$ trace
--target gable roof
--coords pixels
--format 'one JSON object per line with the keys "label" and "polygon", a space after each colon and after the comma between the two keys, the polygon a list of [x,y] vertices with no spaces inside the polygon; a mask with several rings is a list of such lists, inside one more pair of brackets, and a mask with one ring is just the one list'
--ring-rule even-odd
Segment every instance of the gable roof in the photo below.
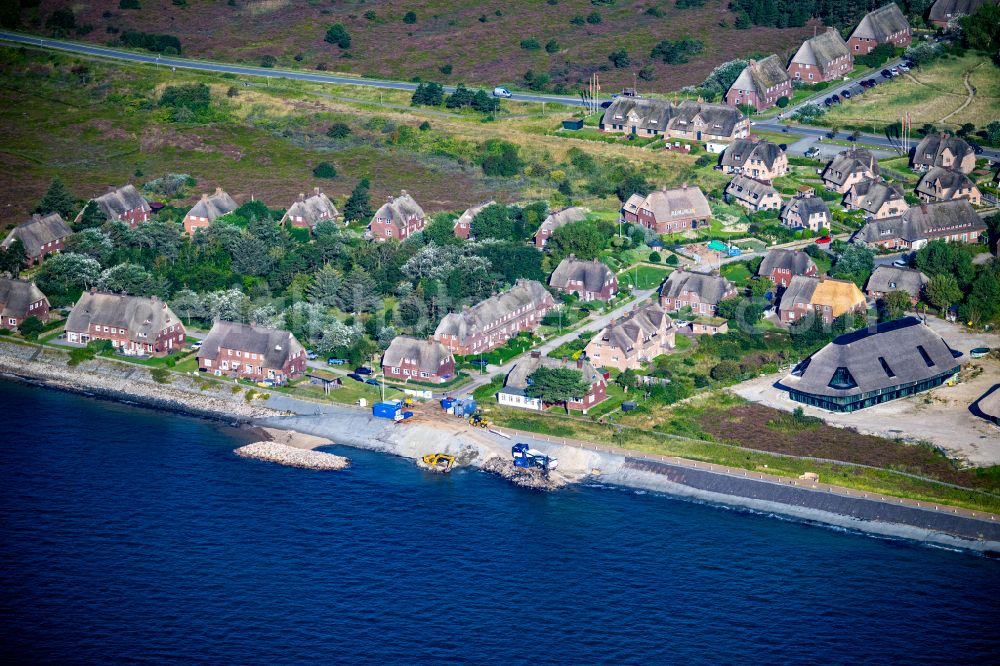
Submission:
{"label": "gable roof", "polygon": [[155,297],[142,297],[94,291],[84,291],[67,319],[65,330],[79,333],[89,333],[90,324],[126,328],[129,339],[134,342],[151,343],[163,329],[171,325],[181,325],[180,321],[166,303]]}
{"label": "gable roof", "polygon": [[735,176],[725,188],[725,194],[733,196],[740,200],[749,202],[755,204],[767,197],[780,196],[776,189],[769,184],[741,174]]}
{"label": "gable roof", "polygon": [[813,65],[825,73],[830,64],[839,58],[851,55],[850,49],[837,30],[831,27],[824,32],[804,41],[790,62]]}
{"label": "gable roof", "polygon": [[750,60],[748,65],[742,71],[730,89],[755,91],[759,98],[765,97],[768,90],[790,80],[784,66],[778,56],[773,54],[761,60]]}
{"label": "gable roof", "polygon": [[832,217],[828,205],[821,197],[813,195],[807,196],[795,196],[786,203],[783,208],[780,217],[784,220],[792,211],[799,216],[801,220],[807,221],[814,215],[823,214],[828,222]]}
{"label": "gable roof", "polygon": [[330,199],[318,187],[313,189],[313,194],[307,197],[301,192],[298,198],[288,209],[282,219],[282,223],[293,217],[301,217],[311,228],[323,220],[336,220],[339,216],[339,212]]}
{"label": "gable roof", "polygon": [[837,317],[857,307],[866,302],[865,296],[853,282],[848,281],[802,275],[795,275],[782,295],[779,306],[780,310],[787,310],[796,305],[813,305],[830,306],[832,317]]}
{"label": "gable roof", "polygon": [[[958,358],[962,355],[953,351],[941,337],[914,317],[904,317],[840,336],[803,361],[782,382],[787,387],[810,394],[837,397],[852,396],[910,383],[919,382],[941,374],[957,371],[959,365]],[[839,368],[845,368],[855,386],[831,386]]]}
{"label": "gable roof", "polygon": [[811,257],[803,251],[777,248],[771,250],[766,254],[759,267],[757,274],[761,276],[769,276],[776,269],[782,269],[790,271],[792,275],[803,275],[810,271],[814,272],[818,269]]}
{"label": "gable roof", "polygon": [[897,202],[904,210],[910,206],[906,201],[902,186],[896,183],[890,184],[880,181],[866,179],[854,184],[846,194],[845,198],[851,206],[875,214],[888,202]]}
{"label": "gable roof", "polygon": [[579,207],[571,207],[550,213],[541,224],[535,236],[547,231],[549,235],[558,228],[570,223],[580,221],[585,219],[588,213],[587,209]]}
{"label": "gable roof", "polygon": [[914,166],[924,166],[929,167],[937,165],[942,161],[943,153],[947,151],[951,152],[959,162],[966,156],[974,153],[972,147],[961,138],[944,133],[926,135],[917,145],[914,151],[912,162]]}
{"label": "gable roof", "polygon": [[881,42],[887,42],[889,37],[901,31],[910,29],[909,23],[896,3],[889,3],[867,14],[862,19],[851,35],[852,38],[865,38]]}
{"label": "gable roof", "polygon": [[25,280],[0,278],[0,316],[7,317],[23,318],[27,314],[30,305],[43,300],[47,302],[47,298],[34,283]]}
{"label": "gable roof", "polygon": [[48,243],[62,239],[72,234],[72,230],[58,213],[51,213],[44,216],[34,214],[31,220],[15,227],[0,245],[4,249],[8,248],[15,239],[20,239],[24,245],[28,257],[39,257],[44,251],[42,247]]}
{"label": "gable roof", "polygon": [[872,177],[880,175],[880,168],[877,161],[871,152],[865,149],[857,148],[851,148],[838,154],[823,172],[822,178],[841,186],[851,174],[868,174]]}
{"label": "gable roof", "polygon": [[918,183],[915,189],[917,194],[924,194],[931,197],[939,197],[938,188],[942,190],[941,195],[949,198],[958,190],[965,189],[972,190],[976,188],[975,183],[965,174],[959,171],[939,166],[935,166],[925,173]]}
{"label": "gable roof", "polygon": [[555,301],[552,296],[541,283],[533,280],[519,279],[510,290],[491,297],[470,308],[450,313],[443,318],[435,330],[435,337],[443,335],[453,335],[458,337],[461,344],[468,337],[478,332],[490,329],[494,324],[512,313],[525,307],[531,309],[543,306],[551,308]]}
{"label": "gable roof", "polygon": [[122,187],[114,189],[98,197],[92,199],[109,219],[116,219],[128,212],[137,209],[148,213],[151,209],[147,201],[131,183]]}
{"label": "gable roof", "polygon": [[914,297],[919,297],[923,288],[928,282],[928,278],[920,270],[881,265],[875,268],[866,285],[866,290],[884,293],[892,291],[905,291]]}
{"label": "gable roof", "polygon": [[715,135],[730,136],[745,116],[738,109],[722,104],[715,104],[686,100],[677,105],[665,100],[622,96],[613,100],[602,116],[601,124],[606,126],[615,125],[633,125],[644,130],[669,130],[690,131],[699,119],[710,129],[709,133]]}
{"label": "gable roof", "polygon": [[921,205],[909,209],[899,216],[870,221],[857,231],[852,239],[868,242],[900,238],[910,243],[937,235],[943,235],[951,233],[982,232],[988,229],[968,200],[963,198]]}
{"label": "gable roof", "polygon": [[721,166],[742,167],[752,160],[761,160],[768,169],[773,168],[775,162],[784,153],[778,145],[766,140],[756,142],[746,139],[740,139],[731,143],[723,152],[720,162]]}
{"label": "gable roof", "polygon": [[230,349],[263,355],[266,369],[282,369],[291,357],[305,350],[291,332],[255,326],[234,322],[220,320],[215,322],[211,330],[202,342],[202,346],[198,353],[198,358],[217,359],[221,348]]}
{"label": "gable roof", "polygon": [[655,221],[659,223],[666,222],[679,218],[685,219],[693,217],[698,218],[706,218],[711,216],[711,208],[701,189],[696,186],[685,185],[680,188],[654,190],[645,196],[638,194],[632,194],[623,206],[623,210],[636,214],[640,208],[646,210],[652,214]]}
{"label": "gable roof", "polygon": [[577,259],[572,255],[561,261],[550,277],[549,285],[555,288],[564,289],[570,281],[582,282],[586,291],[600,292],[608,281],[614,278],[614,274],[609,267],[597,259],[589,261]]}
{"label": "gable roof", "polygon": [[518,362],[510,371],[506,377],[503,391],[510,393],[516,393],[524,395],[529,383],[530,376],[540,368],[564,368],[579,371],[585,381],[590,382],[591,386],[605,382],[603,376],[594,368],[589,361],[582,357],[578,361],[582,366],[578,368],[576,362],[571,363],[547,357],[540,357],[530,356]]}
{"label": "gable roof", "polygon": [[400,335],[394,338],[383,355],[381,364],[393,367],[400,367],[406,359],[413,361],[422,373],[438,374],[443,366],[453,359],[452,353],[442,344],[436,341]]}
{"label": "gable roof", "polygon": [[960,16],[973,14],[980,6],[984,4],[984,0],[936,0],[928,14],[929,21],[948,22]]}
{"label": "gable roof", "polygon": [[459,224],[463,223],[471,227],[471,224],[473,220],[481,211],[490,206],[496,204],[495,200],[492,199],[468,208],[456,219],[454,226],[458,226]]}
{"label": "gable roof", "polygon": [[213,195],[203,194],[201,200],[192,207],[188,212],[186,217],[195,217],[207,219],[210,222],[221,216],[229,213],[235,210],[238,206],[234,199],[220,187],[217,187]]}
{"label": "gable roof", "polygon": [[376,211],[374,217],[380,219],[386,220],[397,225],[404,225],[409,219],[421,219],[425,218],[425,214],[423,210],[406,190],[401,190],[400,196],[392,197]]}
{"label": "gable roof", "polygon": [[671,327],[672,321],[665,311],[656,302],[650,302],[644,306],[631,311],[622,318],[610,323],[593,337],[592,341],[606,344],[624,350],[632,349],[647,338],[659,331],[662,326]]}
{"label": "gable roof", "polygon": [[725,278],[720,276],[683,270],[676,270],[669,275],[667,279],[661,287],[661,296],[673,299],[677,299],[684,291],[698,293],[700,301],[715,305],[729,294],[735,291],[735,287]]}

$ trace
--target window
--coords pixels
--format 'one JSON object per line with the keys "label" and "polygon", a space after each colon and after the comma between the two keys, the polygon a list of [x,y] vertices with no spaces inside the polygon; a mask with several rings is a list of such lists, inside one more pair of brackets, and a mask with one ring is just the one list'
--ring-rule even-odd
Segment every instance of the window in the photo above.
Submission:
{"label": "window", "polygon": [[880,356],[878,359],[883,369],[888,377],[895,377],[896,375],[886,361],[885,358]]}
{"label": "window", "polygon": [[932,367],[936,364],[934,362],[927,353],[925,349],[922,345],[918,345],[917,349],[921,356],[927,367]]}
{"label": "window", "polygon": [[828,387],[835,389],[842,390],[857,388],[857,384],[847,367],[840,366],[836,369],[828,385]]}

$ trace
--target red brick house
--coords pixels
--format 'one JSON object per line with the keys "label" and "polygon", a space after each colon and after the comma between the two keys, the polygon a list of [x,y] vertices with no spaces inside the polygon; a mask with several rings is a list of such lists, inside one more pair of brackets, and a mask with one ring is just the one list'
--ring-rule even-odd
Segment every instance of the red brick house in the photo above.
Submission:
{"label": "red brick house", "polygon": [[456,237],[466,240],[470,238],[473,219],[484,209],[496,203],[495,201],[491,200],[466,209],[456,220],[453,229]]}
{"label": "red brick house", "polygon": [[227,321],[217,321],[203,341],[197,356],[200,370],[215,374],[260,381],[268,380],[280,384],[303,375],[306,368],[307,358],[305,349],[290,332]]}
{"label": "red brick house", "polygon": [[413,198],[403,189],[398,197],[391,197],[376,212],[369,225],[369,233],[371,238],[379,242],[383,242],[389,239],[395,239],[401,241],[418,232],[422,231],[427,221],[425,213]]}
{"label": "red brick house", "polygon": [[555,300],[542,283],[533,280],[519,279],[510,290],[487,299],[474,306],[446,315],[436,328],[433,338],[455,353],[465,355],[484,353],[501,346],[521,332],[529,332],[537,329],[546,313],[555,306]]}
{"label": "red brick house", "polygon": [[811,276],[817,276],[817,267],[809,255],[799,250],[779,249],[772,249],[765,256],[758,269],[758,276],[770,278],[776,286],[788,287],[793,277],[798,275]]}
{"label": "red brick house", "polygon": [[[92,200],[109,220],[122,222],[128,224],[130,228],[135,229],[139,224],[150,221],[151,208],[148,202],[131,183],[119,188],[109,188],[108,192]],[[78,221],[82,218],[83,209],[74,220]]]}
{"label": "red brick house", "polygon": [[41,263],[47,255],[58,253],[63,249],[65,238],[72,234],[72,230],[57,212],[43,216],[34,214],[31,220],[14,228],[0,245],[0,249],[6,250],[15,240],[21,240],[24,246],[30,266]]}
{"label": "red brick house", "polygon": [[183,221],[184,228],[188,235],[193,235],[196,230],[209,227],[210,223],[216,219],[237,209],[238,205],[233,198],[220,187],[217,187],[213,195],[203,194],[200,201],[188,211]]}
{"label": "red brick house", "polygon": [[660,304],[668,312],[676,311],[689,306],[693,314],[715,316],[718,302],[737,295],[737,290],[733,284],[721,276],[680,270],[675,270],[667,279],[661,287]]}
{"label": "red brick house", "polygon": [[553,405],[543,403],[542,399],[529,396],[527,390],[531,383],[531,377],[539,368],[570,368],[579,371],[584,381],[589,382],[590,387],[586,393],[568,401],[568,409],[581,411],[585,412],[607,398],[607,380],[603,374],[595,369],[585,358],[581,357],[575,361],[559,360],[541,356],[540,352],[532,351],[529,358],[519,361],[507,375],[504,386],[497,394],[499,405],[541,411]]}
{"label": "red brick house", "polygon": [[812,84],[829,81],[842,77],[853,69],[853,58],[850,48],[834,27],[828,27],[826,31],[804,41],[791,60],[787,69],[789,76],[794,80]]}
{"label": "red brick house", "polygon": [[289,224],[293,227],[312,230],[321,222],[325,221],[336,222],[340,216],[339,212],[330,199],[323,193],[319,187],[315,187],[312,194],[307,197],[304,193],[300,193],[297,200],[289,207],[280,222],[282,225]]}
{"label": "red brick house", "polygon": [[869,13],[863,18],[847,40],[847,44],[854,56],[864,55],[872,51],[880,44],[891,44],[896,47],[908,47],[912,41],[910,25],[897,4],[891,2]]}
{"label": "red brick house", "polygon": [[674,233],[705,226],[710,223],[711,209],[707,200],[699,187],[685,185],[680,188],[656,190],[645,196],[638,194],[631,195],[620,210],[622,221],[648,228],[659,234]]}
{"label": "red brick house", "polygon": [[932,240],[965,243],[977,243],[988,228],[967,199],[956,199],[949,201],[925,204],[908,209],[899,216],[878,220],[871,220],[852,236],[851,241],[867,246],[895,250],[918,250]]}
{"label": "red brick house", "polygon": [[615,273],[605,264],[599,260],[586,261],[576,259],[573,254],[562,260],[550,277],[549,285],[560,292],[576,294],[583,301],[597,300],[606,302],[611,300],[618,292],[618,283]]}
{"label": "red brick house", "polygon": [[382,370],[385,377],[398,380],[410,380],[428,383],[443,383],[455,377],[455,362],[452,353],[442,344],[433,340],[419,339],[407,336],[396,336],[382,356]]}
{"label": "red brick house", "polygon": [[792,81],[777,55],[771,55],[759,61],[751,59],[726,94],[726,103],[735,107],[749,105],[759,111],[775,106],[781,97],[792,98]]}
{"label": "red brick house", "polygon": [[92,289],[83,293],[71,312],[64,327],[67,342],[82,345],[98,340],[109,340],[119,353],[132,356],[165,356],[183,347],[187,334],[182,323],[165,303],[156,297],[149,298],[101,292]]}
{"label": "red brick house", "polygon": [[542,249],[556,229],[568,224],[584,220],[588,213],[587,209],[578,207],[572,207],[553,212],[545,218],[534,236],[534,241],[536,248]]}
{"label": "red brick house", "polygon": [[50,306],[46,296],[42,293],[34,283],[25,280],[0,278],[0,329],[16,330],[24,320],[33,316],[44,322],[48,321]]}

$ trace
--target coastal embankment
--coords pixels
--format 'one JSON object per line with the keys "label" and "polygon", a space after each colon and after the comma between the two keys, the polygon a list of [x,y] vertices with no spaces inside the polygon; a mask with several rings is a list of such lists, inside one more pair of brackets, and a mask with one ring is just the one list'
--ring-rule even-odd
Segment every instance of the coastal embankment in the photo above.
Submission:
{"label": "coastal embankment", "polygon": [[511,444],[521,441],[559,459],[559,468],[551,474],[543,487],[552,488],[589,479],[608,484],[653,491],[861,531],[977,551],[1000,552],[1000,521],[993,515],[865,493],[811,482],[786,479],[682,459],[642,454],[580,442],[558,441],[528,433],[494,432],[472,429],[461,419],[432,416],[433,408],[403,424],[373,417],[368,410],[348,406],[300,401],[275,392],[268,401],[281,408],[270,408],[243,387],[187,375],[171,374],[168,385],[155,381],[147,367],[100,358],[71,367],[62,351],[0,341],[0,373],[51,387],[231,422],[237,421],[278,430],[260,438],[307,451],[332,442],[416,460],[429,453],[454,454],[457,464],[495,472],[497,461],[509,461]]}
{"label": "coastal embankment", "polygon": [[43,347],[18,344],[10,341],[0,340],[0,373],[52,388],[126,402],[230,422],[246,423],[256,419],[279,415],[283,412],[266,406],[264,401],[252,394],[248,395],[244,387],[178,374],[170,374],[168,383],[157,382],[147,367],[99,357],[73,366],[69,366],[69,355],[62,351]]}

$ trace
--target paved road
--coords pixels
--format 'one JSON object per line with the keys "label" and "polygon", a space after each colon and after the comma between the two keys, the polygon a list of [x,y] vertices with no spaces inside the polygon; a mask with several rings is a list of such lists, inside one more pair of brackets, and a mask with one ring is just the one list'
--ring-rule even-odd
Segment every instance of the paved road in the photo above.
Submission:
{"label": "paved road", "polygon": [[[124,61],[209,72],[323,83],[354,85],[408,91],[416,90],[417,83],[364,78],[298,71],[230,64],[134,52],[63,40],[57,40],[0,30],[0,41],[10,42]],[[515,101],[542,103],[557,103],[583,107],[583,102],[578,98],[553,95],[516,93],[510,98]],[[445,92],[453,92],[455,87],[445,86]]]}

